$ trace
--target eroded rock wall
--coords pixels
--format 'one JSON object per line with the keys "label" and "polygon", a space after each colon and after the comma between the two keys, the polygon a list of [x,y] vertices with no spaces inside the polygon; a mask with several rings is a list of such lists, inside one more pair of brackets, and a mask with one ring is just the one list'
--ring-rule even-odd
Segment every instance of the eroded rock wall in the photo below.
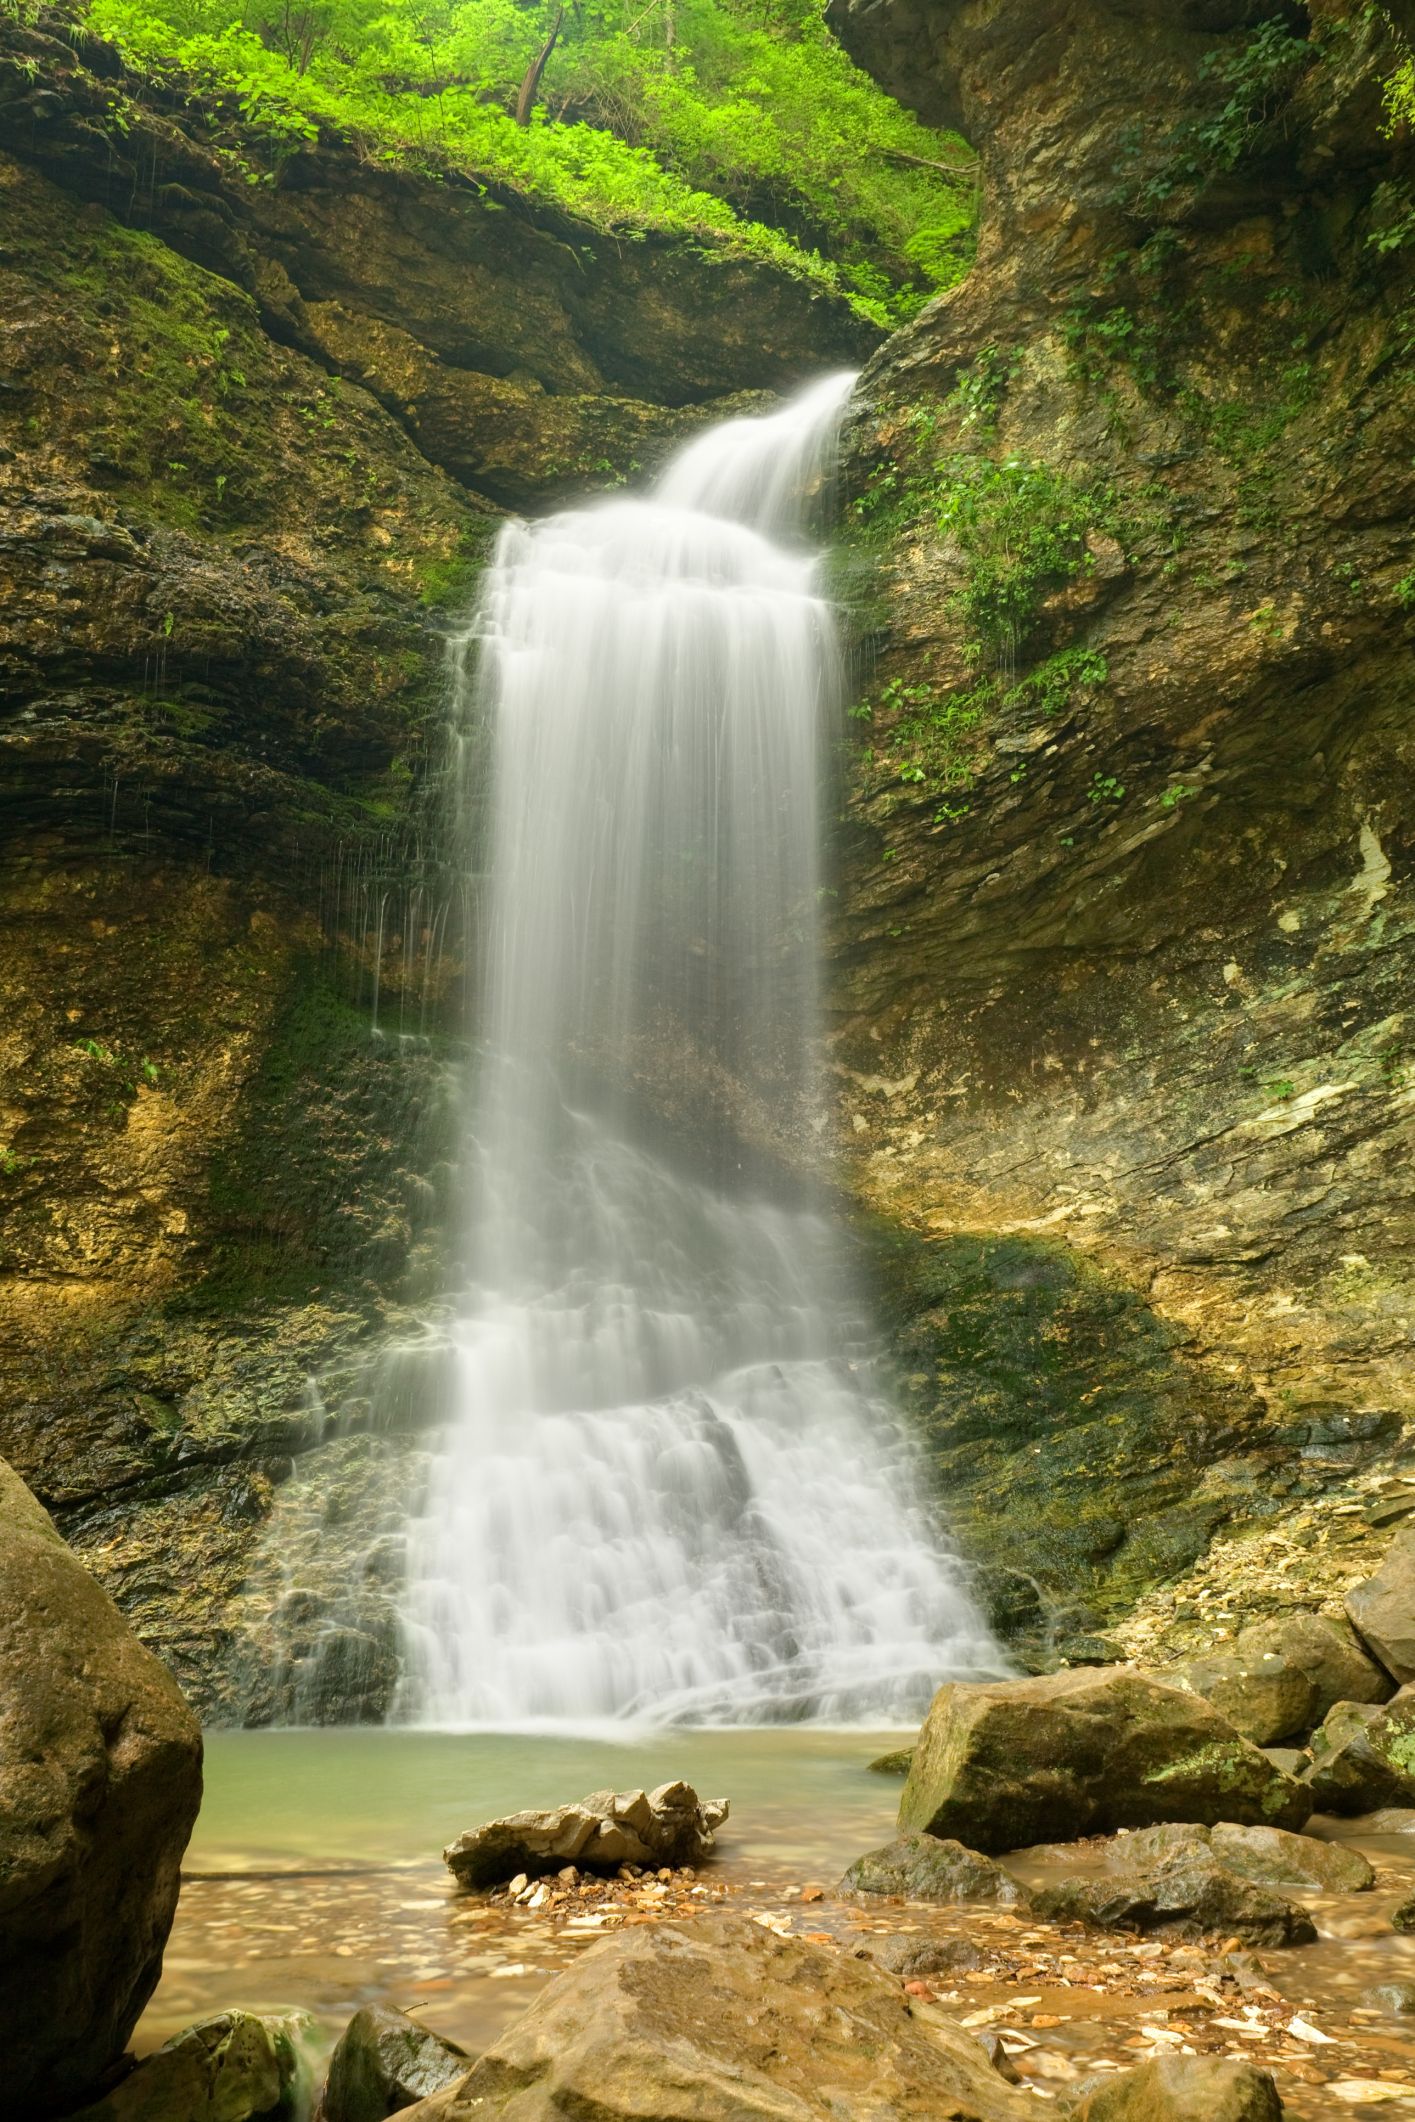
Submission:
{"label": "eroded rock wall", "polygon": [[[1113,1618],[1154,1575],[1178,1570],[1219,1529],[1303,1519],[1285,1579],[1297,1603],[1328,1542],[1361,1533],[1369,1469],[1394,1451],[1411,1412],[1412,820],[1412,363],[1410,147],[1386,129],[1381,92],[1401,50],[1382,11],[1326,0],[1307,6],[837,2],[831,15],[855,55],[908,103],[963,127],[982,155],[984,208],[977,269],[870,363],[852,441],[842,585],[856,606],[863,665],[848,750],[833,1049],[857,1187],[866,1200],[928,1242],[913,1270],[940,1293],[906,1309],[910,1395],[933,1433],[968,1545],[1033,1574],[1046,1598]],[[1008,1327],[1029,1287],[1030,1324]]]}

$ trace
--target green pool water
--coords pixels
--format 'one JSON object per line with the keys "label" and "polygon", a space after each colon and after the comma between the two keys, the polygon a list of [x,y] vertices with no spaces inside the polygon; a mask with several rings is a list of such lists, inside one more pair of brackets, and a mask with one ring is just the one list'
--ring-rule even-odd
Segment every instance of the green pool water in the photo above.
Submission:
{"label": "green pool water", "polygon": [[738,1905],[772,1908],[805,1883],[833,1884],[851,1858],[892,1834],[900,1784],[868,1770],[870,1760],[902,1742],[900,1733],[789,1728],[656,1732],[615,1738],[340,1729],[317,1731],[219,1732],[208,1736],[206,1797],[184,1868],[184,1888],[160,1986],[138,2032],[143,2053],[200,2016],[226,2008],[309,2010],[328,2040],[364,2001],[390,2001],[474,2047],[492,2037],[582,1945],[539,1917],[457,1894],[439,1852],[459,1831],[502,1813],[572,1800],[598,1788],[648,1786],[680,1777],[733,1808],[706,1879],[728,1883]]}

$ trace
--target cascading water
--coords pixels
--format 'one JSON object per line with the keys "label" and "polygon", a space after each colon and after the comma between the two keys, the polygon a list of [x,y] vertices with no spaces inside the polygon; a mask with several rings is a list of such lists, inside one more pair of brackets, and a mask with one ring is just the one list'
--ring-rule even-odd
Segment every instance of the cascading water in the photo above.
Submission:
{"label": "cascading water", "polygon": [[[505,530],[477,618],[463,725],[492,724],[491,900],[481,1029],[488,1047],[469,1110],[468,1288],[449,1323],[390,1367],[391,1390],[439,1396],[446,1425],[423,1513],[410,1527],[400,1716],[423,1723],[512,1725],[641,1716],[700,1721],[882,1717],[916,1710],[941,1677],[998,1669],[997,1652],[912,1492],[919,1485],[895,1414],[868,1382],[830,1225],[732,1140],[800,1137],[812,1119],[820,757],[838,690],[833,624],[799,537],[806,497],[823,477],[851,378],[832,378],[774,417],[720,426],[685,449],[648,498],[617,500]],[[674,1131],[695,1153],[670,1163],[637,1084],[681,1085]],[[724,1100],[743,1122],[734,1139],[714,1116]]]}

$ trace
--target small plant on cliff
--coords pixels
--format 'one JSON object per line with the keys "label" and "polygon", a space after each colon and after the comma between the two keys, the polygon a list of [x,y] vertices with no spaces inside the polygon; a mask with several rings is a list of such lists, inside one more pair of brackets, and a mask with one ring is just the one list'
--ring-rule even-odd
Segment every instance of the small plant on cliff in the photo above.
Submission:
{"label": "small plant on cliff", "polygon": [[957,543],[964,561],[965,580],[957,600],[975,658],[1002,661],[1014,656],[1045,595],[1095,568],[1091,537],[1114,528],[1115,508],[1111,497],[1045,465],[1012,458],[998,465],[986,459],[955,459],[949,467],[938,510],[938,526]]}

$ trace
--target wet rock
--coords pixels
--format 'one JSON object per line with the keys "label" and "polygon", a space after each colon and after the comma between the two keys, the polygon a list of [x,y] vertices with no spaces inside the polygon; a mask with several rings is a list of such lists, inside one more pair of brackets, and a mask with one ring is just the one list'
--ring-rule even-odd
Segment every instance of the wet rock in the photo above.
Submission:
{"label": "wet rock", "polygon": [[1393,1981],[1373,1986],[1362,1992],[1359,2001],[1365,2007],[1386,2012],[1398,2017],[1415,2016],[1415,1982]]}
{"label": "wet rock", "polygon": [[916,1935],[896,1934],[872,1939],[857,1949],[856,1957],[867,1958],[883,1969],[905,1980],[953,1975],[982,1967],[983,1955],[970,1939],[959,1936],[936,1940],[922,1939]]}
{"label": "wet rock", "polygon": [[1399,1904],[1392,1913],[1391,1920],[1392,1926],[1396,1931],[1407,1934],[1415,1931],[1415,1895],[1411,1895]]}
{"label": "wet rock", "polygon": [[856,1860],[843,1876],[839,1891],[949,1902],[980,1900],[1011,1906],[1026,1897],[1018,1882],[997,1863],[955,1841],[918,1833],[901,1838]]}
{"label": "wet rock", "polygon": [[877,1757],[868,1764],[870,1772],[886,1775],[906,1776],[912,1763],[914,1750],[910,1747],[896,1750]]}
{"label": "wet rock", "polygon": [[202,1748],[198,1724],[166,1670],[135,1638],[111,1601],[61,1540],[45,1512],[10,1468],[0,1460],[0,1883],[0,2038],[6,2093],[15,2113],[34,2117],[84,2098],[118,2058],[157,1981],[177,1899],[179,1866],[200,1801]]}
{"label": "wet rock", "polygon": [[700,1800],[692,1787],[677,1781],[652,1791],[596,1792],[576,1803],[544,1812],[527,1811],[485,1824],[462,1835],[443,1851],[445,1861],[463,1887],[484,1887],[502,1883],[522,1873],[534,1878],[573,1864],[584,1870],[612,1871],[624,1863],[659,1866],[697,1865],[713,1851],[715,1831],[729,1815],[726,1800]]}
{"label": "wet rock", "polygon": [[[211,2017],[182,2032],[141,2063],[102,2100],[82,2110],[71,2122],[268,2122],[268,2118],[292,2112],[302,2068],[302,2049],[313,2029],[313,2021],[303,2012],[268,2018],[239,2010]],[[379,2122],[393,2109],[378,2109]]]}
{"label": "wet rock", "polygon": [[554,2121],[570,2114],[592,2114],[601,2122],[642,2122],[642,2118],[692,2115],[695,2122],[834,2122],[844,2112],[861,2122],[1023,2122],[1035,2103],[1002,2083],[969,2033],[932,2013],[927,2030],[916,2022],[894,1976],[795,1938],[780,1937],[739,1916],[637,1928],[596,1945],[551,1983],[533,2007],[498,2039],[461,2083],[408,2111],[410,2122]]}
{"label": "wet rock", "polygon": [[1174,1938],[1231,1937],[1254,1947],[1272,1948],[1312,1942],[1317,1933],[1307,1910],[1227,1868],[1207,1847],[1175,1846],[1147,1860],[1140,1858],[1097,1876],[1068,1879],[1033,1893],[1033,1913],[1050,1921],[1080,1921],[1104,1930],[1161,1931]]}
{"label": "wet rock", "polygon": [[1205,1700],[1132,1668],[1057,1673],[1011,1682],[946,1685],[935,1696],[918,1743],[900,1809],[900,1827],[958,1840],[987,1852],[1168,1821],[1229,1820],[1299,1827],[1312,1807],[1302,1785],[1280,1773]]}
{"label": "wet rock", "polygon": [[1369,1834],[1415,1834],[1415,1807],[1387,1807],[1371,1812],[1360,1819],[1360,1831]]}
{"label": "wet rock", "polygon": [[1318,1810],[1345,1815],[1367,1813],[1382,1807],[1415,1806],[1415,1687],[1401,1689],[1386,1706],[1350,1702],[1337,1704],[1311,1739],[1312,1763],[1304,1779]]}
{"label": "wet rock", "polygon": [[1106,1862],[1121,1871],[1167,1859],[1181,1851],[1209,1851],[1227,1870],[1264,1886],[1333,1892],[1363,1891],[1374,1883],[1374,1872],[1364,1857],[1350,1847],[1283,1830],[1224,1822],[1211,1828],[1194,1824],[1163,1826],[1115,1838],[1106,1852]]}
{"label": "wet rock", "polygon": [[1348,1593],[1345,1603],[1348,1616],[1370,1650],[1399,1685],[1415,1680],[1415,1527],[1407,1527],[1396,1535],[1377,1573]]}
{"label": "wet rock", "polygon": [[362,2008],[352,2019],[333,2051],[317,2113],[317,2122],[379,2122],[453,2083],[469,2069],[472,2060],[463,2049],[427,2030],[399,2011],[378,2005]]}
{"label": "wet rock", "polygon": [[1279,2122],[1284,2109],[1271,2074],[1239,2061],[1210,2056],[1168,2056],[1155,2059],[1096,2088],[1074,2112],[1074,2122]]}
{"label": "wet rock", "polygon": [[1304,1774],[1310,1762],[1310,1756],[1305,1749],[1290,1747],[1269,1747],[1262,1747],[1264,1755],[1275,1768],[1287,1776],[1296,1778]]}
{"label": "wet rock", "polygon": [[1000,2035],[995,2030],[977,2029],[974,2036],[993,2070],[1009,2085],[1021,2085],[1021,2076],[1008,2053]]}
{"label": "wet rock", "polygon": [[1360,1852],[1347,1846],[1273,1828],[1219,1823],[1211,1831],[1210,1844],[1215,1855],[1227,1868],[1261,1884],[1279,1888],[1333,1892],[1367,1891],[1374,1884],[1374,1870]]}

